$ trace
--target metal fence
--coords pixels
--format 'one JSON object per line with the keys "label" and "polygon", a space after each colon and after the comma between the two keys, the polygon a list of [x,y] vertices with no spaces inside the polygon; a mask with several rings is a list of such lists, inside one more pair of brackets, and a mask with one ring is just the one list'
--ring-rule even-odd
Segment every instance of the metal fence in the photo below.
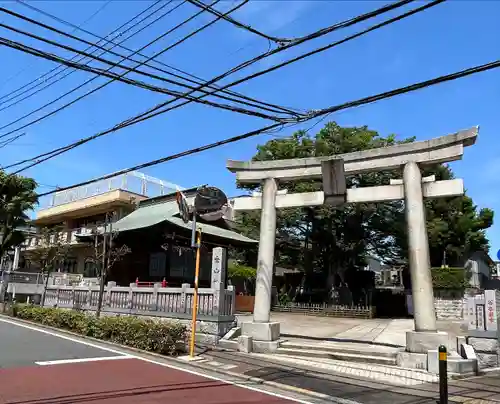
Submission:
{"label": "metal fence", "polygon": [[346,306],[340,305],[318,304],[289,303],[287,304],[279,304],[273,306],[272,310],[278,312],[283,312],[300,313],[310,315],[334,317],[368,318],[373,318],[375,314],[375,308],[371,306]]}
{"label": "metal fence", "polygon": [[133,171],[125,174],[118,174],[105,180],[98,180],[82,186],[68,189],[63,191],[56,192],[50,196],[42,197],[39,202],[41,209],[44,209],[72,202],[94,196],[100,195],[107,192],[120,189],[149,197],[153,197],[168,194],[182,188],[175,184],[149,176],[139,172]]}

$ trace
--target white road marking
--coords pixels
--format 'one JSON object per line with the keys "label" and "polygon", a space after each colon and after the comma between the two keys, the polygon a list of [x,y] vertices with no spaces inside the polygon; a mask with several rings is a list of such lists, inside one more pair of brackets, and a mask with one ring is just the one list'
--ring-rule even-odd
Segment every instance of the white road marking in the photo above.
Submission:
{"label": "white road marking", "polygon": [[226,365],[222,365],[221,368],[225,370],[229,370],[234,368],[238,366],[237,365],[229,364],[224,364]]}
{"label": "white road marking", "polygon": [[[304,404],[313,404],[313,402],[300,399],[268,391],[236,382],[205,374],[197,371],[191,370],[165,363],[120,351],[116,349],[98,345],[89,341],[82,340],[26,324],[19,323],[5,318],[0,318],[0,321],[55,337],[67,340],[73,342],[122,355],[128,355],[128,357],[136,359],[168,368],[206,378],[207,379],[219,381],[245,389],[265,394],[286,400]],[[344,399],[328,396],[331,402],[345,403]],[[357,402],[349,400],[349,404],[362,404]],[[317,394],[323,396],[323,394]]]}
{"label": "white road marking", "polygon": [[34,363],[41,366],[54,365],[65,364],[90,362],[99,361],[119,360],[124,359],[132,359],[132,357],[125,355],[118,356],[96,357],[86,358],[64,359],[60,360],[42,361],[36,362]]}

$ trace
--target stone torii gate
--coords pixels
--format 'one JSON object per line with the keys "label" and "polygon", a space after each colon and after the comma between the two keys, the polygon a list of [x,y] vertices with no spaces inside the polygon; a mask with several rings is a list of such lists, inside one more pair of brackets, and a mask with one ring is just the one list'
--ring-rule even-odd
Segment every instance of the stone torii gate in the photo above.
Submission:
{"label": "stone torii gate", "polygon": [[[462,158],[464,147],[474,145],[478,132],[477,127],[429,140],[326,157],[265,161],[227,161],[227,168],[236,175],[237,183],[262,184],[262,195],[236,198],[232,207],[236,211],[261,210],[260,238],[258,256],[258,264],[253,321],[242,324],[242,335],[252,337],[254,350],[272,351],[279,347],[280,325],[270,321],[271,298],[276,228],[276,209],[331,204],[387,201],[404,199],[408,230],[409,262],[412,284],[415,331],[407,332],[406,351],[424,354],[442,344],[447,344],[447,334],[437,331],[424,205],[424,198],[435,198],[462,195],[464,191],[462,178],[437,182],[434,176],[422,178],[420,166],[454,161]],[[403,180],[392,180],[389,185],[346,189],[345,175],[396,169],[402,168]],[[290,181],[323,178],[323,191],[289,194],[285,191],[278,191],[279,180]]]}

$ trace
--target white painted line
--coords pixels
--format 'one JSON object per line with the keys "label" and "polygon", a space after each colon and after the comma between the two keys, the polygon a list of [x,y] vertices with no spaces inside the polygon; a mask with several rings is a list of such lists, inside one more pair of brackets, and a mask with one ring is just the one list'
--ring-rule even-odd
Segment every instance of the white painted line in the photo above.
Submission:
{"label": "white painted line", "polygon": [[[73,342],[122,355],[128,355],[129,358],[133,358],[160,366],[191,374],[208,379],[214,380],[245,389],[265,394],[286,400],[304,404],[315,404],[311,401],[308,401],[268,391],[255,387],[242,384],[236,381],[227,380],[218,377],[207,375],[198,371],[188,369],[165,363],[120,351],[116,349],[106,347],[87,341],[50,331],[26,324],[19,323],[14,321],[3,318],[0,318],[0,321],[55,337],[67,340]],[[333,397],[329,397],[334,402],[341,403],[345,403],[344,399]],[[349,404],[362,404],[360,403],[349,400]]]}
{"label": "white painted line", "polygon": [[225,370],[229,370],[234,368],[238,366],[236,365],[230,364],[226,364],[220,367]]}
{"label": "white painted line", "polygon": [[84,358],[66,359],[61,360],[43,361],[36,362],[34,363],[41,366],[54,365],[65,364],[80,363],[100,361],[118,360],[125,359],[133,359],[127,355],[121,355],[119,356],[97,357],[88,358]]}

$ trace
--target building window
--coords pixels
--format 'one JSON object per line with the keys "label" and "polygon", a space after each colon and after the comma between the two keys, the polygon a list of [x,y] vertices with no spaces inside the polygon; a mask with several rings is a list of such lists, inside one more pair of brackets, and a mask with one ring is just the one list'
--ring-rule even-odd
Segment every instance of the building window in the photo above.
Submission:
{"label": "building window", "polygon": [[98,277],[98,273],[97,266],[93,258],[88,258],[85,260],[84,267],[84,277],[93,278],[94,278]]}
{"label": "building window", "polygon": [[68,258],[66,259],[65,259],[57,265],[57,268],[58,272],[67,273],[77,273],[77,259],[75,258]]}

